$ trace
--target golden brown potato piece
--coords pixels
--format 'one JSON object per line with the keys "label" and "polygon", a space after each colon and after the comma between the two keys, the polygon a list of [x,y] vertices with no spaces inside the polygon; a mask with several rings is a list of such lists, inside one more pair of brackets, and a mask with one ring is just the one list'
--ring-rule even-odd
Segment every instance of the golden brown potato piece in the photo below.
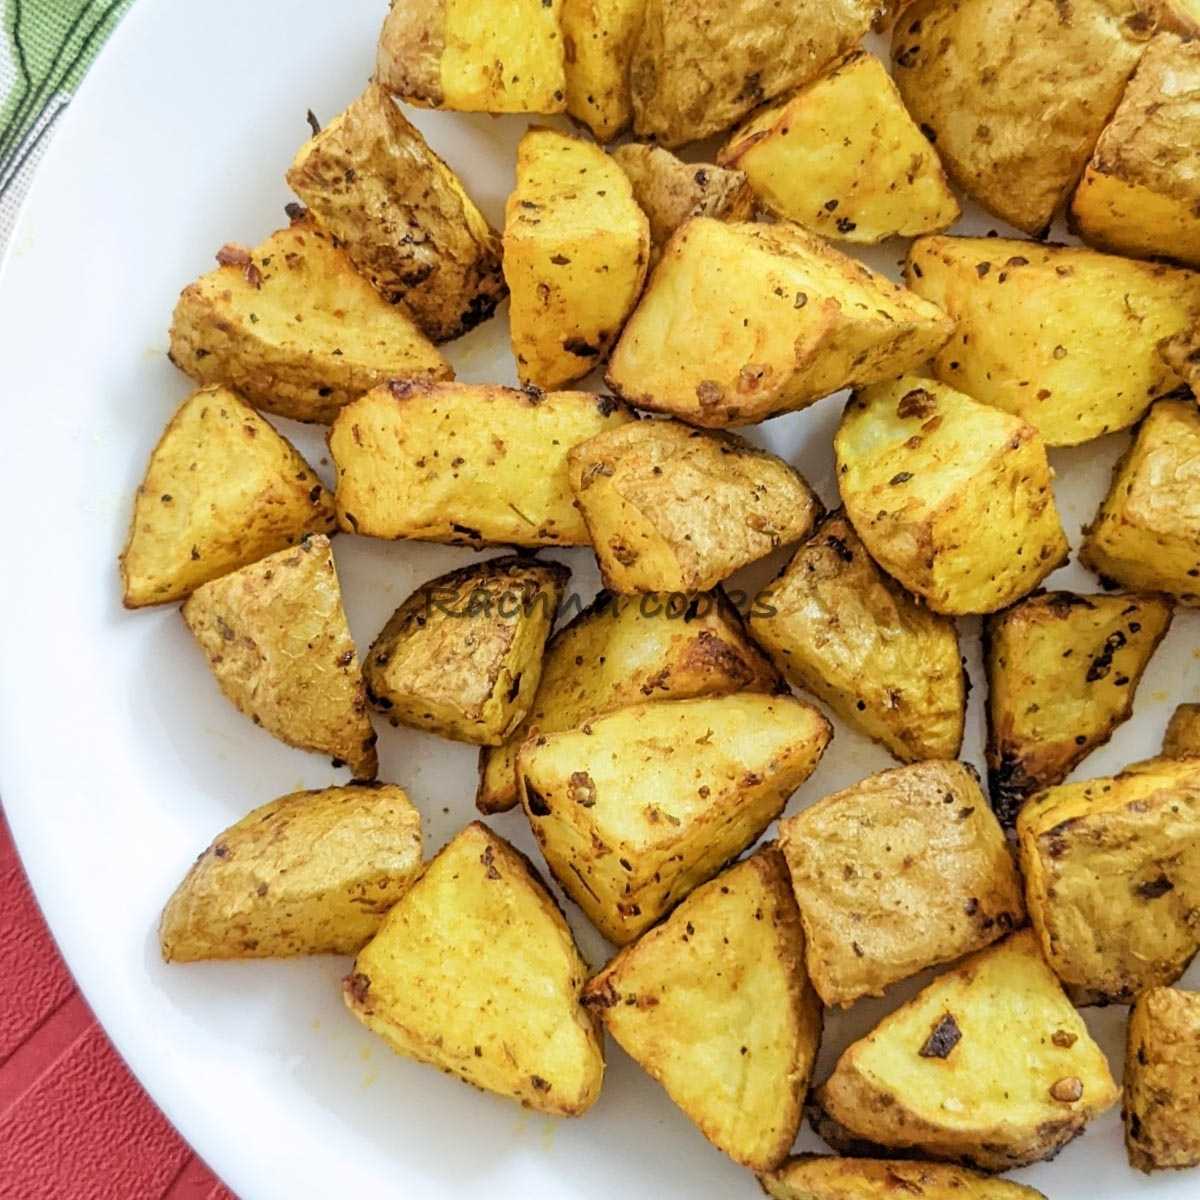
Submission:
{"label": "golden brown potato piece", "polygon": [[1124,1111],[1126,1147],[1131,1165],[1144,1172],[1200,1166],[1200,994],[1163,987],[1150,989],[1137,998],[1130,1013],[1125,1064]]}
{"label": "golden brown potato piece", "polygon": [[948,228],[962,213],[933,147],[913,122],[882,62],[860,49],[796,92],[759,111],[735,133],[717,158],[721,164],[744,170],[755,193],[772,212],[825,237],[872,244],[894,236],[910,237]]}
{"label": "golden brown potato piece", "polygon": [[901,762],[957,757],[961,746],[966,704],[966,683],[954,621],[930,612],[875,565],[843,512],[829,515],[799,550],[780,576],[759,595],[748,622],[752,632],[790,683],[813,693],[849,724],[879,741]]}
{"label": "golden brown potato piece", "polygon": [[782,856],[768,847],[693,892],[665,921],[623,950],[588,983],[582,1000],[597,1011],[615,1040],[659,1083],[713,1144],[752,1170],[769,1170],[784,1158],[795,1139],[803,1117],[804,1100],[821,1037],[822,1011],[803,968],[804,936]]}
{"label": "golden brown potato piece", "polygon": [[356,779],[373,779],[377,771],[376,738],[368,717],[361,669],[342,605],[340,587],[328,537],[321,535],[306,538],[298,547],[279,552],[198,588],[182,609],[186,623],[202,647],[222,691],[238,709],[271,734],[290,745],[328,755],[350,767]]}
{"label": "golden brown potato piece", "polygon": [[1126,1003],[1147,987],[1172,983],[1179,978],[1200,946],[1200,761],[1163,759],[1139,765],[1115,777],[1051,788],[1030,800],[1018,816],[1017,827],[1028,909],[1048,962],[1063,982],[1083,999]]}
{"label": "golden brown potato piece", "polygon": [[524,744],[518,758],[518,785],[525,810],[551,870],[600,931],[618,946],[632,941],[686,895],[757,839],[819,762],[832,733],[827,721],[810,705],[791,697],[742,693],[721,697],[636,704],[592,719],[571,731],[538,734]]}
{"label": "golden brown potato piece", "polygon": [[590,717],[651,698],[666,700],[722,695],[738,691],[777,693],[787,687],[747,634],[741,616],[720,589],[693,597],[650,595],[632,598],[601,592],[591,606],[557,632],[547,646],[540,683],[528,714],[503,747],[482,750],[476,806],[485,814],[508,810],[517,803],[516,756],[523,742],[540,733],[553,733],[576,727]]}
{"label": "golden brown potato piece", "polygon": [[801,1155],[791,1159],[778,1170],[759,1177],[765,1192],[775,1200],[895,1200],[909,1194],[925,1200],[1046,1200],[1043,1194],[1023,1185],[982,1175],[955,1165],[812,1155]]}
{"label": "golden brown potato piece", "polygon": [[571,571],[563,565],[520,557],[505,557],[471,565],[429,581],[403,602],[382,630],[365,658],[364,673],[369,703],[396,724],[401,723],[459,741],[482,745],[501,745],[526,715],[540,682],[543,650]]}
{"label": "golden brown potato piece", "polygon": [[954,325],[939,309],[833,249],[820,238],[792,224],[729,223],[701,217],[686,222],[671,239],[612,356],[607,377],[610,386],[635,406],[676,415],[697,426],[722,427],[751,424],[807,405],[846,386],[866,384],[917,369],[949,339]]}
{"label": "golden brown potato piece", "polygon": [[1194,395],[1200,396],[1200,324],[1162,341],[1157,349],[1164,362],[1181,378],[1188,384]]}
{"label": "golden brown potato piece", "polygon": [[1003,1171],[1052,1157],[1095,1116],[1112,1106],[1120,1095],[1103,1054],[1045,962],[1032,931],[1023,930],[969,958],[934,981],[843,1053],[830,1079],[816,1091],[816,1104],[833,1120],[819,1131],[839,1143],[846,1135],[887,1149],[958,1162],[986,1171]]}
{"label": "golden brown potato piece", "polygon": [[1108,495],[1086,533],[1079,560],[1103,578],[1134,589],[1171,593],[1185,606],[1200,607],[1200,466],[1200,413],[1194,400],[1166,399],[1157,401],[1143,421],[1131,446],[1117,463]]}
{"label": "golden brown potato piece", "polygon": [[940,614],[986,613],[1005,607],[1032,589],[1066,560],[1068,549],[1055,504],[1045,447],[1035,429],[1026,422],[933,381],[910,376],[866,389],[850,399],[835,439],[839,485],[846,512],[867,549],[879,565]]}
{"label": "golden brown potato piece", "polygon": [[1161,754],[1165,758],[1184,758],[1200,756],[1200,705],[1184,703],[1178,706],[1173,713],[1163,740]]}
{"label": "golden brown potato piece", "polygon": [[217,255],[219,267],[185,289],[176,307],[171,330],[171,360],[201,384],[221,384],[236,390],[259,410],[302,421],[330,423],[341,407],[373,387],[394,378],[453,379],[453,370],[400,306],[387,303],[356,270],[345,251],[307,219],[301,217],[253,250],[227,245]]}
{"label": "golden brown potato piece", "polygon": [[421,867],[421,817],[398,785],[356,785],[293,793],[259,807],[217,837],[196,862],[164,908],[159,930],[163,960],[185,962],[213,959],[281,957],[317,954],[356,954],[376,932],[388,910],[409,887]]}
{"label": "golden brown potato piece", "polygon": [[428,386],[399,384],[377,388],[341,411],[329,434],[329,446],[337,471],[337,517],[343,529],[378,538],[406,538],[477,547],[493,544],[534,547],[588,545],[590,536],[575,502],[568,477],[567,456],[571,446],[631,420],[630,414],[613,399],[580,392],[544,393],[537,389],[516,390],[484,385],[449,384]]}
{"label": "golden brown potato piece", "polygon": [[151,455],[143,481],[136,495],[129,534],[120,561],[125,607],[134,608],[183,600],[201,585],[295,543],[308,534],[335,531],[333,499],[297,450],[231,391],[214,385],[196,392],[178,408]]}
{"label": "golden brown potato piece", "polygon": [[781,5],[771,0],[743,0],[713,4],[708,0],[646,0],[640,31],[634,44],[630,74],[636,134],[671,148],[723,132],[760,104],[815,77],[825,66],[854,46],[868,31],[884,6],[877,0],[803,0],[799,4]]}
{"label": "golden brown potato piece", "polygon": [[988,619],[984,626],[985,658],[988,680],[988,775],[992,804],[1002,824],[1011,829],[1024,802],[1030,795],[1059,783],[1097,747],[1107,742],[1116,728],[1129,719],[1142,674],[1170,625],[1174,607],[1168,598],[1154,595],[1081,595],[1061,591],[1035,595]]}
{"label": "golden brown potato piece", "polygon": [[786,857],[805,929],[808,973],[824,1003],[846,1007],[865,995],[881,995],[891,984],[990,944],[1025,920],[1021,886],[1001,828],[988,807],[973,770],[958,763],[932,761],[885,771],[824,799],[780,824],[780,846]]}
{"label": "golden brown potato piece", "polygon": [[570,482],[588,528],[606,586],[619,593],[672,592],[692,593],[708,590],[743,566],[807,534],[821,513],[820,502],[797,471],[787,463],[733,435],[698,431],[678,422],[644,420],[609,430],[575,447],[568,456]]}
{"label": "golden brown potato piece", "polygon": [[477,821],[463,830],[428,864],[418,880],[389,912],[379,933],[360,953],[344,986],[344,1001],[357,1018],[401,1054],[432,1065],[478,1087],[515,1099],[526,1107],[561,1116],[580,1116],[597,1099],[604,1074],[603,1046],[594,1020],[578,1003],[588,970],[563,916],[532,864],[502,838]]}
{"label": "golden brown potato piece", "polygon": [[632,123],[633,110],[629,79],[629,65],[635,40],[641,24],[645,0],[562,0],[562,23],[565,58],[566,98],[567,113],[588,127],[600,142],[610,142]]}
{"label": "golden brown potato piece", "polygon": [[511,292],[510,321],[513,348],[522,382],[550,389],[585,377],[605,359],[641,292],[649,262],[650,235],[647,218],[637,205],[627,176],[601,148],[590,142],[537,127],[524,134],[518,150],[516,189],[507,200],[504,240],[504,274]]}
{"label": "golden brown potato piece", "polygon": [[1136,423],[1155,398],[1180,387],[1180,377],[1166,365],[1158,346],[1162,340],[1190,326],[1200,308],[1200,274],[1103,254],[1079,247],[1043,246],[1019,240],[937,237],[918,240],[911,248],[906,272],[910,288],[942,308],[958,322],[957,333],[934,358],[935,377],[981,401],[1017,415],[1036,427],[1048,446],[1077,444]]}
{"label": "golden brown potato piece", "polygon": [[1152,0],[952,0],[916,0],[905,8],[893,31],[892,53],[897,84],[908,109],[936,147],[952,179],[992,213],[1031,235],[1045,230],[1073,187],[1156,25]]}
{"label": "golden brown potato piece", "polygon": [[388,301],[403,302],[423,331],[436,342],[456,338],[490,317],[506,291],[501,266],[502,242],[465,191],[458,177],[430,148],[382,88],[371,84],[359,99],[300,149],[286,179],[304,201],[319,225],[339,241],[356,266]]}

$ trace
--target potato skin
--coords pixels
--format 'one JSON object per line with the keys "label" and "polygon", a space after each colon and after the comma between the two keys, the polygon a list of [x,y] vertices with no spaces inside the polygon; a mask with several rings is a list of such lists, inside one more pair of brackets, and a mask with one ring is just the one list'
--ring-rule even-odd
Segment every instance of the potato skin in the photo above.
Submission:
{"label": "potato skin", "polygon": [[1046,1200],[1042,1193],[1018,1183],[988,1177],[962,1167],[947,1164],[917,1163],[881,1159],[843,1158],[806,1154],[791,1158],[778,1169],[758,1178],[764,1190],[774,1200],[895,1200],[898,1196],[911,1193],[926,1200]]}
{"label": "potato skin", "polygon": [[398,785],[353,785],[290,794],[257,808],[217,837],[199,857],[164,908],[158,931],[164,961],[187,962],[209,959],[290,957],[303,954],[356,954],[377,931],[387,911],[412,883],[421,867],[421,816]]}
{"label": "potato skin", "polygon": [[631,124],[633,117],[632,97],[629,82],[629,64],[645,6],[645,0],[562,0],[562,12],[567,112],[590,129],[599,142],[611,142]]}
{"label": "potato skin", "polygon": [[395,724],[401,723],[455,740],[482,745],[501,745],[523,719],[539,686],[543,648],[571,571],[560,564],[507,556],[468,566],[428,582],[402,603],[379,634],[366,657],[364,671],[368,702]]}
{"label": "potato skin", "polygon": [[1162,743],[1161,755],[1165,758],[1186,758],[1200,755],[1200,704],[1181,704],[1174,710]]}

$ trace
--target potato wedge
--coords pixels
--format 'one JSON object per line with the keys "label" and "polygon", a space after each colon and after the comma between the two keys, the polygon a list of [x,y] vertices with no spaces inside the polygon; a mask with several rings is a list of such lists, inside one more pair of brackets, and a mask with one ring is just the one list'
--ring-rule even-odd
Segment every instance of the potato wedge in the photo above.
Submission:
{"label": "potato wedge", "polygon": [[882,995],[887,986],[988,945],[1024,922],[1021,883],[1001,829],[987,805],[973,770],[958,763],[933,761],[887,770],[822,800],[780,823],[780,847],[786,857],[805,928],[807,969],[814,986],[825,1004],[846,1007],[862,996]]}
{"label": "potato wedge", "polygon": [[333,756],[337,765],[348,764],[356,779],[373,779],[377,771],[376,737],[368,718],[361,669],[343,608],[337,574],[328,537],[317,535],[198,588],[181,609],[185,621],[206,655],[211,669],[226,697],[256,724],[291,746]]}
{"label": "potato wedge", "polygon": [[599,714],[652,698],[666,700],[723,695],[738,691],[777,693],[787,687],[746,632],[741,616],[720,589],[689,598],[659,595],[628,598],[601,591],[591,606],[554,634],[547,647],[540,681],[530,711],[503,747],[482,750],[476,805],[485,814],[508,810],[517,804],[516,763],[521,744],[538,734],[568,730]]}
{"label": "potato wedge", "polygon": [[678,422],[644,420],[608,430],[573,448],[568,457],[569,476],[607,587],[623,595],[661,591],[691,593],[708,590],[740,568],[807,534],[821,513],[820,502],[793,466],[733,435],[698,431]]}
{"label": "potato wedge", "polygon": [[661,924],[622,951],[591,979],[584,991],[583,1003],[598,1012],[611,1035],[659,1083],[713,1144],[744,1166],[763,1171],[778,1165],[792,1146],[800,1127],[809,1080],[821,1038],[822,1010],[803,967],[804,938],[782,855],[768,847],[698,888]]}
{"label": "potato wedge", "polygon": [[933,381],[909,376],[857,392],[849,402],[835,438],[839,487],[848,517],[874,560],[937,613],[986,613],[1004,607],[1031,590],[1067,559],[1068,546],[1055,505],[1045,448],[1036,430],[1023,421]]}
{"label": "potato wedge", "polygon": [[1028,909],[1047,960],[1060,979],[1082,999],[1126,1003],[1145,988],[1172,983],[1180,977],[1200,946],[1200,761],[1163,759],[1137,765],[1121,775],[1048,789],[1029,801],[1016,820]]}
{"label": "potato wedge", "polygon": [[902,762],[956,758],[961,747],[966,707],[966,681],[954,621],[930,612],[875,565],[843,512],[830,514],[803,544],[780,576],[759,595],[748,622],[753,636],[764,647],[788,682],[817,696],[843,720],[878,741]]}
{"label": "potato wedge", "polygon": [[352,105],[300,149],[287,175],[288,184],[306,202],[315,221],[342,245],[356,266],[389,302],[402,302],[427,336],[439,342],[455,338],[491,317],[506,292],[501,265],[502,243],[447,164],[434,153],[382,88],[373,84]]}
{"label": "potato wedge", "polygon": [[775,1200],[891,1200],[909,1194],[928,1200],[1046,1200],[1042,1193],[1023,1185],[982,1175],[955,1165],[809,1155],[801,1155],[789,1160],[778,1170],[759,1176],[765,1193]]}
{"label": "potato wedge", "polygon": [[843,1053],[831,1077],[816,1091],[816,1103],[837,1125],[823,1125],[822,1136],[835,1136],[835,1128],[891,1150],[958,1162],[985,1171],[1002,1171],[1052,1157],[1096,1116],[1113,1105],[1120,1096],[1104,1055],[1043,959],[1033,932],[1023,929],[940,976]]}
{"label": "potato wedge", "polygon": [[1018,811],[1030,795],[1057,784],[1132,715],[1134,700],[1143,672],[1172,622],[1173,606],[1168,598],[1155,595],[1082,595],[1060,591],[1034,595],[985,621],[985,659],[988,681],[988,775],[992,805],[1004,827],[1013,828]]}
{"label": "potato wedge", "polygon": [[401,1054],[437,1067],[478,1087],[516,1100],[526,1107],[559,1116],[580,1116],[597,1099],[604,1074],[603,1047],[595,1021],[578,1003],[588,970],[563,916],[532,864],[502,838],[477,821],[464,829],[428,864],[417,881],[390,911],[377,935],[360,953],[344,986],[344,1002],[359,1020]]}
{"label": "potato wedge", "polygon": [[194,393],[176,411],[152,453],[135,498],[129,534],[120,559],[125,607],[134,608],[183,600],[199,586],[297,542],[309,534],[335,531],[333,498],[297,450],[233,392],[214,385]]}
{"label": "potato wedge", "polygon": [[936,147],[952,179],[989,211],[1024,232],[1037,235],[1048,228],[1056,211],[1072,190],[1156,25],[1156,0],[954,0],[918,0],[906,6],[893,31],[892,52],[896,81],[906,105]]}
{"label": "potato wedge", "polygon": [[356,954],[377,931],[390,907],[399,900],[421,870],[421,816],[398,785],[355,785],[293,793],[261,806],[219,835],[197,860],[164,908],[158,932],[164,961],[187,962],[209,959],[272,958],[317,954]]}
{"label": "potato wedge", "polygon": [[962,213],[958,202],[951,191],[936,152],[909,115],[882,62],[864,50],[856,50],[807,85],[758,111],[734,134],[718,156],[719,164],[744,170],[755,193],[772,212],[825,237],[859,243],[874,243],[896,236],[911,237],[948,228]]}
{"label": "potato wedge", "polygon": [[742,693],[720,697],[637,704],[591,719],[576,730],[539,734],[526,742],[518,755],[518,785],[523,806],[553,874],[601,932],[618,946],[632,941],[685,896],[758,838],[817,764],[832,734],[827,721],[812,706],[791,697]]}
{"label": "potato wedge", "polygon": [[428,582],[406,599],[386,624],[365,658],[364,675],[369,703],[396,724],[404,724],[459,741],[482,745],[501,745],[525,717],[540,683],[543,650],[571,571],[563,565],[521,557],[503,557],[467,566]]}
{"label": "potato wedge", "polygon": [[187,287],[180,296],[172,321],[170,359],[200,384],[222,384],[240,393],[259,410],[302,421],[330,424],[339,409],[371,388],[392,379],[452,380],[454,371],[401,307],[387,303],[355,269],[348,255],[308,218],[299,218],[253,250],[228,245],[218,253],[218,268]]}
{"label": "potato wedge", "polygon": [[562,25],[565,60],[566,100],[567,113],[590,129],[599,142],[611,142],[633,122],[633,108],[629,77],[629,67],[634,43],[640,27],[646,0],[562,0]]}
{"label": "potato wedge", "polygon": [[953,324],[939,309],[833,249],[821,239],[792,224],[727,223],[700,216],[685,223],[671,239],[612,356],[607,377],[610,387],[637,407],[673,414],[699,426],[724,427],[749,424],[801,408],[841,388],[889,378],[921,366],[953,333]]}
{"label": "potato wedge", "polygon": [[329,446],[337,471],[337,516],[342,529],[382,539],[407,538],[476,547],[497,544],[529,547],[587,545],[590,538],[568,482],[567,455],[572,446],[631,420],[630,414],[613,399],[580,392],[547,393],[481,385],[450,384],[426,386],[398,384],[373,390],[340,413],[329,434]]}
{"label": "potato wedge", "polygon": [[1038,429],[1047,446],[1074,445],[1134,424],[1157,397],[1179,388],[1182,379],[1164,362],[1158,343],[1190,326],[1200,311],[1200,274],[1106,255],[1080,247],[1044,246],[1019,240],[937,237],[918,240],[910,249],[906,275],[911,289],[944,309],[958,324],[957,334],[935,355],[935,377],[981,401],[1020,416]]}
{"label": "potato wedge", "polygon": [[516,190],[507,199],[503,270],[511,293],[510,319],[513,348],[521,382],[554,389],[588,375],[607,355],[642,291],[649,260],[650,238],[647,217],[636,204],[627,175],[594,143],[537,127],[524,134],[518,150]]}
{"label": "potato wedge", "polygon": [[1200,705],[1184,703],[1178,706],[1172,714],[1162,744],[1161,756],[1165,758],[1187,758],[1200,755]]}

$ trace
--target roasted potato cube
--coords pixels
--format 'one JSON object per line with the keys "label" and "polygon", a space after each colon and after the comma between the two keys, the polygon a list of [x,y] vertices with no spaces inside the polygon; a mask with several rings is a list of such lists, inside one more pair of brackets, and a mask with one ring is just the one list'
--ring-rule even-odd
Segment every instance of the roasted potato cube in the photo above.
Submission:
{"label": "roasted potato cube", "polygon": [[368,536],[390,539],[408,538],[476,547],[492,544],[526,546],[589,545],[589,536],[568,482],[567,453],[573,445],[630,420],[630,413],[610,398],[575,392],[546,393],[481,385],[392,385],[373,390],[342,411],[329,433],[330,452],[337,469],[337,509],[341,528]]}
{"label": "roasted potato cube", "polygon": [[482,745],[501,745],[526,715],[540,682],[543,653],[570,571],[560,564],[508,556],[468,566],[426,583],[401,604],[365,656],[364,675],[369,703],[392,720],[456,740]]}
{"label": "roasted potato cube", "polygon": [[1036,430],[1025,422],[931,380],[907,377],[866,389],[850,399],[835,439],[839,485],[847,514],[874,561],[937,612],[949,614],[986,613],[1006,606],[1032,589],[1067,559],[1068,546],[1055,505],[1045,448]]}
{"label": "roasted potato cube", "polygon": [[1185,758],[1200,756],[1200,704],[1181,704],[1174,710],[1163,740],[1161,755],[1166,758]]}
{"label": "roasted potato cube", "polygon": [[1124,1090],[1124,1114],[1126,1145],[1131,1165],[1144,1172],[1200,1166],[1200,994],[1158,986],[1139,995],[1132,1008],[1128,1027]]}
{"label": "roasted potato cube", "polygon": [[892,47],[896,81],[907,107],[937,149],[952,179],[997,217],[1032,235],[1047,229],[1061,202],[1069,195],[1155,26],[1154,0],[952,0],[916,0],[905,7],[894,29]]}
{"label": "roasted potato cube", "polygon": [[588,528],[607,588],[625,594],[661,591],[691,593],[708,590],[746,564],[806,535],[821,512],[820,502],[797,471],[787,463],[733,435],[698,431],[677,422],[644,420],[604,432],[573,448],[568,457],[570,482]]}
{"label": "roasted potato cube", "polygon": [[633,111],[629,79],[629,66],[634,43],[640,27],[646,0],[562,0],[562,25],[565,56],[566,99],[567,113],[588,127],[600,142],[610,142],[632,123]]}
{"label": "roasted potato cube", "polygon": [[735,133],[717,159],[723,165],[744,170],[756,195],[772,212],[825,237],[869,244],[895,236],[914,236],[950,227],[962,213],[933,147],[913,122],[881,61],[859,49],[803,88],[759,111]]}
{"label": "roasted potato cube", "polygon": [[1031,799],[1018,816],[1017,827],[1028,909],[1048,962],[1061,980],[1083,999],[1126,1003],[1144,989],[1177,981],[1200,946],[1200,761],[1163,759],[1134,767],[1119,776],[1052,788]]}
{"label": "roasted potato cube", "polygon": [[161,952],[165,961],[185,962],[212,959],[283,957],[316,954],[356,954],[377,931],[386,913],[411,884],[421,868],[421,817],[401,788],[394,785],[355,785],[294,793],[261,806],[219,835],[198,859],[166,905],[159,927]]}
{"label": "roasted potato cube", "polygon": [[393,0],[379,39],[375,76],[380,84],[407,102],[420,106],[470,112],[507,113],[561,113],[566,108],[563,40],[560,25],[564,0]]}
{"label": "roasted potato cube", "polygon": [[962,743],[966,703],[966,683],[954,621],[930,612],[875,565],[843,512],[829,515],[797,552],[780,577],[759,594],[749,620],[752,633],[790,683],[813,693],[850,725],[879,741],[901,762],[957,757]]}
{"label": "roasted potato cube", "polygon": [[803,967],[804,937],[782,855],[766,848],[696,890],[660,925],[623,950],[588,983],[582,1002],[598,1011],[611,1035],[665,1090],[714,1145],[751,1170],[766,1170],[779,1164],[796,1138],[803,1116],[805,1096],[821,1036],[822,1010]]}
{"label": "roasted potato cube", "polygon": [[340,587],[328,537],[318,535],[198,588],[183,606],[183,618],[204,651],[221,690],[238,709],[271,734],[290,745],[328,755],[350,767],[356,779],[373,779],[377,770],[376,738],[368,717],[361,669],[342,605]]}
{"label": "roasted potato cube", "polygon": [[1080,553],[1080,561],[1105,579],[1135,589],[1170,593],[1186,606],[1200,606],[1200,469],[1200,414],[1194,401],[1179,399],[1158,400],[1144,419],[1133,442],[1115,467],[1111,487],[1086,535]]}
{"label": "roasted potato cube", "polygon": [[690,220],[674,234],[613,354],[607,378],[614,390],[638,407],[674,414],[697,426],[720,427],[751,424],[807,405],[844,387],[887,379],[919,367],[950,337],[954,325],[939,309],[833,249],[818,237],[792,224],[729,223],[701,217]]}
{"label": "roasted potato cube", "polygon": [[1200,274],[1106,255],[1079,247],[1045,246],[1019,240],[939,237],[918,240],[910,249],[907,276],[911,289],[944,309],[958,324],[957,334],[934,357],[935,377],[980,401],[1020,416],[1038,429],[1047,446],[1074,445],[1136,423],[1156,397],[1180,387],[1180,377],[1165,364],[1158,343],[1188,326],[1200,309]]}
{"label": "roasted potato cube", "polygon": [[925,1200],[1045,1200],[1043,1194],[1023,1185],[982,1175],[955,1165],[812,1155],[801,1155],[791,1159],[776,1171],[759,1176],[764,1190],[774,1200],[895,1200],[899,1196],[910,1194]]}
{"label": "roasted potato cube", "polygon": [[355,269],[346,252],[306,218],[300,218],[253,250],[227,245],[217,255],[219,267],[182,291],[171,326],[171,360],[201,384],[222,384],[235,390],[262,411],[302,421],[330,423],[340,408],[366,391],[393,378],[453,379],[454,371],[401,307],[387,303]]}
{"label": "roasted potato cube", "polygon": [[741,693],[724,697],[639,703],[593,719],[571,731],[539,734],[525,742],[518,757],[518,784],[522,803],[551,870],[600,931],[617,945],[631,942],[687,894],[758,838],[817,764],[832,734],[827,721],[812,706],[791,697]]}
{"label": "roasted potato cube", "polygon": [[503,747],[482,750],[476,806],[485,814],[508,810],[517,803],[516,760],[522,743],[540,733],[554,733],[573,728],[594,715],[653,698],[665,700],[729,694],[738,691],[777,693],[787,687],[746,633],[742,618],[719,589],[690,598],[659,595],[628,598],[602,591],[592,605],[554,635],[547,647],[540,681],[530,711]]}
{"label": "roasted potato cube", "polygon": [[333,499],[295,448],[231,391],[214,385],[194,393],[175,413],[153,451],[135,499],[129,534],[120,561],[125,607],[134,608],[183,600],[201,585],[295,543],[308,534],[335,531]]}
{"label": "roasted potato cube", "polygon": [[1081,595],[1060,591],[1033,596],[988,619],[984,626],[985,656],[989,690],[987,763],[992,804],[1002,824],[1011,829],[1024,802],[1032,794],[1062,782],[1073,769],[1131,716],[1136,692],[1145,668],[1170,626],[1174,607],[1167,598],[1153,595]]}
{"label": "roasted potato cube", "polygon": [[1023,929],[940,976],[843,1053],[831,1077],[816,1091],[816,1103],[835,1123],[822,1125],[821,1136],[835,1136],[835,1129],[893,1151],[913,1151],[923,1157],[955,1161],[986,1171],[1003,1171],[1052,1157],[1097,1115],[1112,1106],[1120,1095],[1103,1053],[1043,959],[1033,932]]}
{"label": "roasted potato cube", "polygon": [[467,194],[461,182],[380,87],[372,83],[362,96],[300,150],[286,178],[319,224],[341,243],[356,266],[389,302],[403,302],[425,334],[438,342],[456,338],[490,317],[506,291],[501,266],[502,242]]}
{"label": "roasted potato cube", "polygon": [[973,770],[955,762],[927,762],[885,771],[824,799],[780,824],[780,846],[786,857],[805,929],[808,973],[824,1003],[846,1007],[862,996],[882,995],[885,988],[928,967],[950,961],[988,945],[1023,922],[1024,912],[1020,882],[1002,830],[988,807]]}
{"label": "roasted potato cube", "polygon": [[760,104],[815,77],[825,66],[854,46],[868,31],[883,7],[879,0],[803,0],[801,4],[781,5],[772,0],[750,0],[714,5],[704,0],[646,0],[640,30],[633,47],[630,76],[636,133],[670,148],[723,132]]}
{"label": "roasted potato cube", "polygon": [[561,1116],[580,1116],[598,1098],[604,1070],[603,1046],[595,1022],[578,1001],[588,972],[564,917],[532,864],[502,838],[477,821],[463,830],[428,864],[417,881],[390,911],[377,935],[360,953],[344,986],[344,1000],[355,1016],[400,1054],[425,1062],[481,1088],[516,1100],[526,1107]]}
{"label": "roasted potato cube", "polygon": [[510,318],[513,348],[521,381],[543,387],[556,388],[586,376],[605,358],[642,291],[649,260],[649,226],[624,172],[595,144],[548,129],[532,129],[523,137],[518,150],[517,185],[507,202],[504,241],[504,274],[511,292]]}

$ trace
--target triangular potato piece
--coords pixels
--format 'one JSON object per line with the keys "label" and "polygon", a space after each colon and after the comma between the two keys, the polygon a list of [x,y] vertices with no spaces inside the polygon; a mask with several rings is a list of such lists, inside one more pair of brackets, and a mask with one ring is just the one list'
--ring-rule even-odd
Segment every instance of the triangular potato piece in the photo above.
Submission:
{"label": "triangular potato piece", "polygon": [[584,1003],[595,1008],[619,1044],[654,1077],[713,1144],[750,1169],[767,1170],[779,1164],[793,1144],[803,1116],[804,1099],[821,1036],[821,1007],[804,970],[804,937],[782,854],[770,847],[734,867],[691,894],[666,920],[616,956],[585,988]]}
{"label": "triangular potato piece", "polygon": [[336,530],[333,498],[295,448],[231,391],[215,386],[196,391],[176,412],[151,455],[146,474],[136,496],[130,532],[120,561],[126,607],[134,608],[183,600],[201,585],[295,543],[306,535]]}
{"label": "triangular potato piece", "polygon": [[838,1152],[862,1153],[862,1143],[926,1157],[956,1161],[987,1171],[1004,1171],[1051,1157],[1119,1098],[1106,1058],[1042,957],[1034,932],[1026,929],[971,957],[939,978],[844,1051],[831,1077],[815,1093],[820,1132]]}
{"label": "triangular potato piece", "polygon": [[377,772],[376,738],[368,718],[362,673],[344,611],[329,539],[322,535],[308,538],[298,546],[275,554],[198,589],[183,607],[184,619],[206,653],[211,668],[226,696],[246,715],[282,741],[299,748],[327,754],[350,767],[356,779],[372,779]]}
{"label": "triangular potato piece", "polygon": [[847,1158],[804,1154],[791,1159],[778,1170],[759,1177],[764,1190],[774,1200],[902,1200],[909,1196],[924,1200],[1046,1200],[1041,1192],[1014,1182],[992,1178],[956,1165],[863,1158]]}
{"label": "triangular potato piece", "polygon": [[477,821],[462,831],[430,862],[419,879],[390,912],[377,936],[362,950],[344,987],[344,999],[353,1014],[399,1053],[440,1068],[476,1086],[514,1099],[529,1107],[557,1115],[578,1116],[590,1107],[600,1092],[604,1065],[602,1044],[595,1022],[578,1001],[588,972],[565,919],[531,864],[502,838]]}

